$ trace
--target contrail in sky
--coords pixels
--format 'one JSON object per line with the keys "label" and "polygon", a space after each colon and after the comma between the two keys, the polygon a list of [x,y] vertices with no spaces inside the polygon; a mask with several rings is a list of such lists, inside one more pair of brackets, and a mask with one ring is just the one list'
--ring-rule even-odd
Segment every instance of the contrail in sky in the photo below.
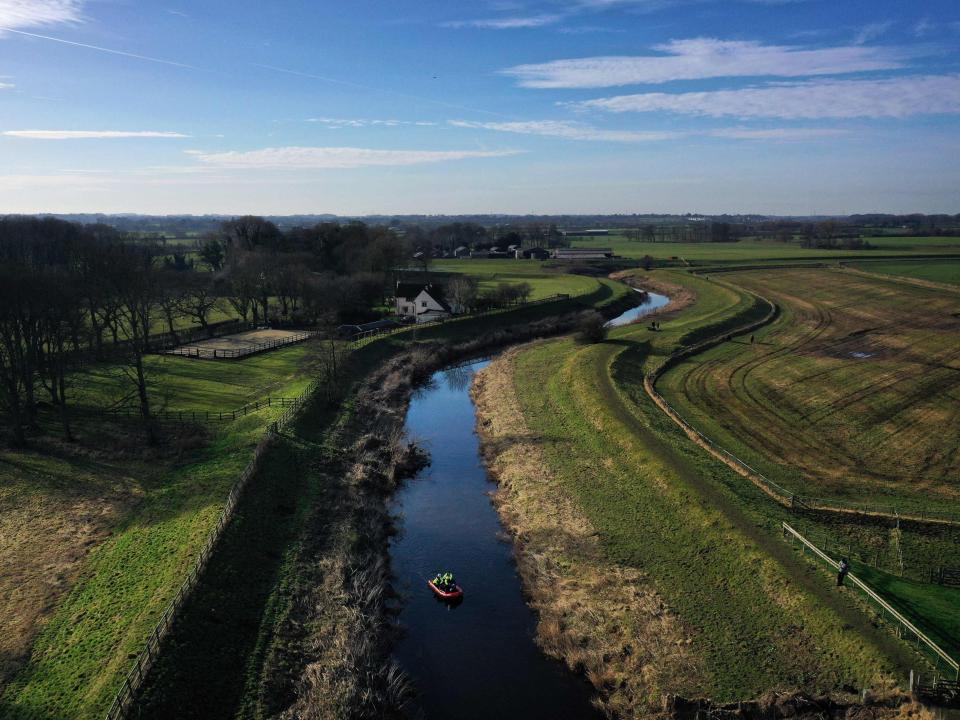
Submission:
{"label": "contrail in sky", "polygon": [[194,66],[178,62],[136,54],[68,40],[4,27],[0,27],[0,32],[7,32],[29,37],[37,38],[64,44],[98,51],[111,54],[172,66],[190,69],[199,69]]}
{"label": "contrail in sky", "polygon": [[[273,71],[374,92],[387,94],[467,112],[479,113],[507,119],[517,119],[512,116],[501,113],[449,103],[445,101],[413,95],[389,89],[370,86],[350,81],[262,64],[251,63],[252,66]],[[59,43],[125,57],[181,68],[204,71],[204,69],[193,65],[89,44],[4,27],[0,27],[0,33],[5,32]],[[207,72],[220,72],[209,70]]]}

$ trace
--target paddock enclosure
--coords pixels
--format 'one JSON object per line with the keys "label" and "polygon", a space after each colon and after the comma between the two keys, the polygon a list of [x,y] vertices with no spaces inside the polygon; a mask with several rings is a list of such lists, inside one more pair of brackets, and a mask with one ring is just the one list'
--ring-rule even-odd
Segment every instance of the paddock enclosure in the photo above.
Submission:
{"label": "paddock enclosure", "polygon": [[316,331],[299,331],[265,328],[217,337],[175,347],[164,352],[168,354],[185,357],[205,359],[235,359],[300,342],[316,335]]}

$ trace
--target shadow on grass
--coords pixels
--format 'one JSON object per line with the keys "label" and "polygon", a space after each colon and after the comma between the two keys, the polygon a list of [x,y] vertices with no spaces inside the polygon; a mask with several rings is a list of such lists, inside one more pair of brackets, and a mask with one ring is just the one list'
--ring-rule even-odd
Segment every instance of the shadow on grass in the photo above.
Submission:
{"label": "shadow on grass", "polygon": [[312,505],[343,491],[331,477],[318,472],[314,466],[323,459],[321,448],[288,435],[278,439],[264,456],[262,467],[242,497],[235,516],[219,542],[202,581],[186,605],[173,630],[141,696],[137,718],[234,718],[252,672],[255,678],[268,638],[262,637],[262,627],[269,627],[271,604],[285,565],[294,558],[297,542]]}

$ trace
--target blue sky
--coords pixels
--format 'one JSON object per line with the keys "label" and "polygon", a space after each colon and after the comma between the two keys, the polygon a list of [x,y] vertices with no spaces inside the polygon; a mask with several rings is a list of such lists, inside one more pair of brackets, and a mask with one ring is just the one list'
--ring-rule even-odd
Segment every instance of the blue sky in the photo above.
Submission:
{"label": "blue sky", "polygon": [[871,212],[960,212],[960,5],[954,0],[486,0],[480,2],[356,0],[350,2],[86,0],[0,0],[0,212],[297,213],[435,213],[754,212],[780,214]]}

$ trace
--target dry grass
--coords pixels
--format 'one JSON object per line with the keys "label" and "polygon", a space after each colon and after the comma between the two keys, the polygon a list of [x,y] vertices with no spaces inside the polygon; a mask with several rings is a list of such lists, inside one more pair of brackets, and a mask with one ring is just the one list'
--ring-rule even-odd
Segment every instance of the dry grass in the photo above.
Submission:
{"label": "dry grass", "polygon": [[[75,423],[76,443],[66,443],[54,436],[36,436],[29,449],[12,450],[0,448],[0,631],[0,688],[26,660],[37,633],[51,616],[60,598],[74,585],[85,557],[106,539],[135,503],[144,496],[144,482],[176,461],[188,443],[186,437],[170,432],[170,443],[159,448],[143,448],[137,431],[104,421],[89,424]],[[205,436],[192,429],[194,440],[202,445]]]}
{"label": "dry grass", "polygon": [[512,385],[514,351],[509,351],[477,375],[473,391],[477,406],[479,430],[489,469],[501,486],[494,499],[503,520],[513,536],[520,573],[531,604],[539,615],[538,642],[549,655],[562,659],[573,670],[584,673],[598,691],[597,705],[608,715],[618,717],[645,717],[658,707],[667,688],[685,687],[684,678],[702,672],[700,659],[691,652],[689,634],[668,610],[639,570],[609,564],[603,559],[594,527],[555,483],[536,438],[528,431]]}

